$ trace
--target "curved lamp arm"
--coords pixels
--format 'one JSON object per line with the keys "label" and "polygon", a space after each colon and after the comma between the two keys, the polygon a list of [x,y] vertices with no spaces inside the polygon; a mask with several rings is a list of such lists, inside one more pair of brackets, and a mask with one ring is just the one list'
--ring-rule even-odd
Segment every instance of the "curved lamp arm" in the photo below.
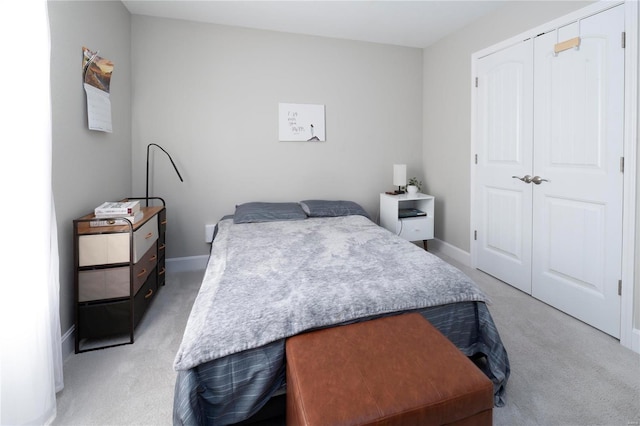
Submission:
{"label": "curved lamp arm", "polygon": [[170,154],[163,148],[159,145],[154,143],[150,143],[147,147],[146,158],[146,191],[145,195],[146,199],[146,205],[148,208],[149,202],[148,198],[149,196],[149,154],[151,146],[155,146],[162,150],[168,157],[176,172],[181,182],[184,182]]}

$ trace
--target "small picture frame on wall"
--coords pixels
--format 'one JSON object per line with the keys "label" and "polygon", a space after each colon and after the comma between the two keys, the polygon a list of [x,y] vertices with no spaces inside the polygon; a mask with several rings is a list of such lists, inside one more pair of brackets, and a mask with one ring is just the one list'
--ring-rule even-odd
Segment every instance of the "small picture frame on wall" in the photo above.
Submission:
{"label": "small picture frame on wall", "polygon": [[303,104],[279,103],[279,141],[297,141],[312,142],[325,141],[325,106],[321,105]]}

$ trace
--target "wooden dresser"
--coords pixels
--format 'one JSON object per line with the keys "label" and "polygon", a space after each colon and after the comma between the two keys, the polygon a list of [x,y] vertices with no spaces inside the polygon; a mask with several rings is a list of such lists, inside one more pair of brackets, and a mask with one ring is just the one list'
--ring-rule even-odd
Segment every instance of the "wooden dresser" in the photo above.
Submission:
{"label": "wooden dresser", "polygon": [[165,283],[165,251],[166,211],[163,200],[154,198],[162,202],[162,206],[142,207],[143,217],[134,224],[107,226],[90,226],[95,214],[89,214],[73,221],[74,241],[75,333],[75,353],[133,343],[135,329],[159,289]]}

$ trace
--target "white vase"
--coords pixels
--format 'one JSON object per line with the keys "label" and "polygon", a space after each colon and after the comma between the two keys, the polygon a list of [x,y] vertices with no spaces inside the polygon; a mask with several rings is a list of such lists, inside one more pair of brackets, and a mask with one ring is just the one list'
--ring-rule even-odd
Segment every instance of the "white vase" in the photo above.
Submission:
{"label": "white vase", "polygon": [[417,186],[413,185],[408,185],[407,187],[407,191],[409,195],[413,195],[417,194],[418,190]]}

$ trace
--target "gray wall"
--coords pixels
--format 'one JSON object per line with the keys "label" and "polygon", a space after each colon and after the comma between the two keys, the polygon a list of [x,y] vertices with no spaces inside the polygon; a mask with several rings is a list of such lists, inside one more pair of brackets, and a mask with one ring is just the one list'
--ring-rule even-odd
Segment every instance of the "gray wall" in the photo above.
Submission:
{"label": "gray wall", "polygon": [[[289,34],[132,15],[133,99],[133,187],[136,193],[144,194],[146,145],[152,142],[160,144],[172,155],[186,182],[180,183],[168,160],[161,151],[154,150],[150,194],[164,197],[168,207],[167,256],[171,258],[208,254],[208,245],[204,243],[204,224],[216,222],[224,214],[233,213],[236,204],[251,201],[297,201],[308,198],[351,199],[362,204],[372,216],[377,216],[379,193],[392,189],[392,165],[399,162],[408,164],[408,176],[422,176],[422,50],[367,43]],[[320,104],[326,105],[326,143],[278,142],[278,102]]]}
{"label": "gray wall", "polygon": [[[57,217],[60,258],[60,307],[61,327],[64,334],[73,324],[73,261],[72,220],[91,212],[94,207],[105,201],[118,199],[129,194],[131,189],[131,81],[130,14],[121,2],[49,1],[51,44],[52,151],[52,178]],[[115,67],[111,84],[111,93],[113,129],[113,134],[91,131],[87,127],[86,99],[82,83],[82,46],[95,50],[100,50],[100,55],[113,61]]]}
{"label": "gray wall", "polygon": [[467,252],[470,252],[470,123],[471,101],[471,54],[585,6],[593,2],[572,1],[560,2],[519,1],[506,3],[503,7],[436,43],[424,50],[424,110],[423,126],[424,130],[423,151],[426,191],[436,197],[435,237]]}
{"label": "gray wall", "polygon": [[[169,258],[205,254],[203,224],[212,223],[239,203],[251,200],[294,200],[317,197],[353,199],[363,204],[373,216],[378,212],[378,193],[391,188],[392,163],[408,163],[409,172],[426,182],[426,191],[436,196],[436,237],[469,252],[470,58],[474,52],[581,7],[591,2],[514,2],[423,51],[389,46],[283,34],[130,15],[120,2],[50,1],[52,102],[53,110],[53,185],[59,229],[61,294],[61,325],[64,333],[73,323],[72,220],[91,211],[99,203],[129,195],[144,195],[145,147],[150,142],[160,143],[173,155],[186,181],[180,184],[165,156],[155,150],[151,193],[166,198],[169,209]],[[86,104],[81,77],[81,49],[84,44],[115,63],[111,94],[114,134],[106,134],[86,129]],[[277,142],[277,102],[317,103],[326,105],[327,142],[315,144]],[[640,310],[636,309],[636,326],[640,328]],[[640,270],[640,251],[636,252],[636,264]]]}

